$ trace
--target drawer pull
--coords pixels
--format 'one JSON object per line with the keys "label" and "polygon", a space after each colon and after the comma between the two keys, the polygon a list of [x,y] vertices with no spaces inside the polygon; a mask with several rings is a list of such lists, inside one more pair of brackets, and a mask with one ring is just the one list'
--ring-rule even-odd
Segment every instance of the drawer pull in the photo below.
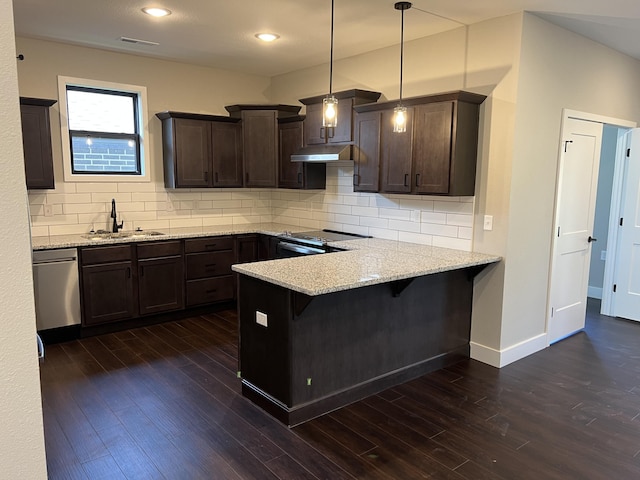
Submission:
{"label": "drawer pull", "polygon": [[212,264],[206,264],[205,267],[208,268],[214,267],[217,265],[214,263]]}
{"label": "drawer pull", "polygon": [[211,249],[216,247],[218,245],[215,243],[211,244],[207,244],[205,247],[205,249]]}
{"label": "drawer pull", "polygon": [[208,294],[215,293],[217,292],[217,289],[209,289],[211,290],[207,290],[204,292]]}

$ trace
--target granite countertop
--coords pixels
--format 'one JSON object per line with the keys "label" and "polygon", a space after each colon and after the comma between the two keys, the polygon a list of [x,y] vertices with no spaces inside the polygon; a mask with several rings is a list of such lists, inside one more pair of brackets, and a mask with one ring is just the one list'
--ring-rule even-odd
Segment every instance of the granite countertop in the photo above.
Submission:
{"label": "granite countertop", "polygon": [[[325,254],[281,259],[234,265],[232,269],[236,272],[256,278],[308,295],[313,296],[452,270],[495,263],[502,259],[498,256],[375,238],[367,238],[329,243],[346,251]],[[162,235],[91,239],[85,238],[85,234],[38,237],[32,237],[32,250],[42,250],[165,240],[251,233],[278,235],[286,231],[295,232],[309,230],[305,228],[271,223],[262,224],[232,225],[184,228],[161,229]]]}
{"label": "granite countertop", "polygon": [[501,257],[497,256],[381,239],[369,238],[329,243],[333,246],[348,249],[347,251],[234,265],[232,269],[236,272],[266,281],[307,295],[314,296],[345,290],[464,268],[485,265],[500,261]]}
{"label": "granite countertop", "polygon": [[159,229],[162,235],[144,236],[137,235],[145,232],[124,231],[123,233],[136,235],[117,238],[111,238],[89,239],[85,237],[88,233],[82,234],[32,237],[32,250],[40,250],[81,247],[136,242],[159,241],[175,239],[230,235],[246,233],[261,233],[271,235],[278,235],[286,231],[294,232],[308,230],[308,228],[296,227],[272,223],[263,223],[261,224],[229,225],[198,227]]}

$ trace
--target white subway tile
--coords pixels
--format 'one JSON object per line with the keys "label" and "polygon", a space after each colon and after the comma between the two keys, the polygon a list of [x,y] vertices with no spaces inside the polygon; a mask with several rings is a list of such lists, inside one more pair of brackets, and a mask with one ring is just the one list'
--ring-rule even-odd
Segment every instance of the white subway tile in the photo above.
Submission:
{"label": "white subway tile", "polygon": [[407,210],[381,208],[378,215],[382,218],[386,218],[402,220],[411,220],[411,211]]}
{"label": "white subway tile", "polygon": [[423,223],[442,224],[446,224],[447,216],[445,213],[427,212],[421,212],[421,220]]}
{"label": "white subway tile", "polygon": [[117,184],[117,192],[129,192],[133,193],[148,192],[153,192],[162,190],[164,187],[163,185],[152,182],[148,182],[130,183],[121,183]]}
{"label": "white subway tile", "polygon": [[351,195],[347,195],[343,196],[343,203],[347,205],[359,206],[364,207],[369,207],[369,197],[365,196],[360,196],[353,194]]}
{"label": "white subway tile", "polygon": [[[166,197],[163,196],[163,192],[156,192],[157,196],[157,201],[161,201],[168,200],[173,202],[186,201],[196,201],[201,200],[202,196],[201,192],[188,192],[176,191],[173,190],[165,192]],[[149,193],[149,197],[154,194]],[[155,200],[151,199],[150,202]]]}
{"label": "white subway tile", "polygon": [[78,192],[77,188],[77,184],[73,182],[67,182],[57,181],[59,182],[55,182],[55,192],[58,193],[74,193]]}
{"label": "white subway tile", "polygon": [[53,225],[49,227],[50,235],[71,235],[84,234],[88,232],[92,228],[82,224],[74,224],[72,225]]}
{"label": "white subway tile", "polygon": [[245,215],[250,215],[251,211],[251,208],[247,208],[236,207],[232,208],[223,208],[222,211],[223,209],[222,215],[228,217],[236,216],[236,215],[240,216]]}
{"label": "white subway tile", "polygon": [[421,233],[421,224],[418,222],[407,221],[393,220],[389,220],[388,228],[392,230],[404,231],[408,232]]}
{"label": "white subway tile", "polygon": [[421,233],[426,234],[437,236],[454,237],[454,238],[458,236],[458,227],[449,225],[438,225],[434,224],[422,223],[421,226]]}
{"label": "white subway tile", "polygon": [[359,225],[359,217],[357,216],[351,215],[335,214],[335,222],[351,225]]}
{"label": "white subway tile", "polygon": [[66,214],[91,213],[98,213],[107,211],[105,203],[89,203],[83,204],[67,203],[62,206],[63,212]]}
{"label": "white subway tile", "polygon": [[313,212],[312,217],[312,219],[319,221],[330,222],[334,222],[335,220],[335,214],[322,212]]}
{"label": "white subway tile", "polygon": [[229,217],[225,217],[219,216],[221,217],[204,217],[200,220],[202,220],[202,225],[206,227],[207,226],[212,226],[229,225],[232,221]]}
{"label": "white subway tile", "polygon": [[458,238],[460,238],[470,240],[472,239],[473,232],[473,228],[461,227],[459,227],[458,232]]}
{"label": "white subway tile", "polygon": [[242,202],[241,200],[222,200],[218,201],[213,201],[213,208],[232,209],[240,209],[243,207]]}
{"label": "white subway tile", "polygon": [[166,192],[143,192],[141,193],[132,193],[129,201],[140,202],[167,202],[168,197]]}
{"label": "white subway tile", "polygon": [[464,214],[473,214],[473,203],[466,203],[446,201],[439,200],[441,201],[434,201],[434,211],[439,212],[451,213]]}
{"label": "white subway tile", "polygon": [[[147,201],[149,202],[144,202],[145,208],[145,210],[150,211],[167,211],[168,202],[157,201]],[[178,210],[175,208],[174,206],[174,210]]]}
{"label": "white subway tile", "polygon": [[452,225],[456,225],[462,227],[473,227],[473,215],[469,214],[446,214],[447,218],[447,224]]}
{"label": "white subway tile", "polygon": [[223,216],[223,209],[217,208],[213,208],[209,209],[196,209],[191,211],[191,217],[195,218],[200,217],[212,217],[216,216],[220,217]]}
{"label": "white subway tile", "polygon": [[[121,217],[129,223],[133,221],[138,221],[142,220],[147,221],[152,221],[157,219],[156,212],[152,211],[137,211],[133,212],[127,212]],[[128,225],[126,229],[130,229]]]}
{"label": "white subway tile", "polygon": [[273,218],[273,222],[275,223],[293,226],[299,226],[299,224],[300,220],[295,218],[278,215],[274,215]]}
{"label": "white subway tile", "polygon": [[195,208],[195,201],[180,201],[176,202],[171,202],[173,205],[175,209],[184,210],[191,210]]}
{"label": "white subway tile", "polygon": [[201,200],[195,202],[195,209],[202,210],[209,209],[213,208],[213,201],[209,200]]}
{"label": "white subway tile", "polygon": [[353,185],[338,185],[335,189],[335,193],[346,194],[353,193]]}
{"label": "white subway tile", "polygon": [[169,219],[170,227],[171,228],[197,227],[202,226],[202,219],[198,218],[182,218],[178,219]]}
{"label": "white subway tile", "polygon": [[348,215],[353,213],[352,212],[352,208],[356,208],[358,207],[353,207],[346,205],[339,205],[329,204],[331,205],[327,205],[327,209],[326,210],[331,213],[344,214]]}
{"label": "white subway tile", "polygon": [[45,225],[31,225],[31,235],[32,237],[36,237],[49,236],[49,226]]}
{"label": "white subway tile", "polygon": [[351,214],[366,217],[380,217],[380,209],[372,207],[368,207],[352,206],[351,209]]}
{"label": "white subway tile", "polygon": [[251,208],[251,215],[254,216],[259,215],[257,216],[270,215],[271,213],[271,209],[267,207],[255,207]]}
{"label": "white subway tile", "polygon": [[[91,183],[78,183],[75,188],[77,193],[118,193],[118,183]],[[63,185],[68,185],[68,183],[60,183]]]}
{"label": "white subway tile", "polygon": [[52,193],[47,195],[47,203],[50,204],[85,203],[92,203],[92,194],[84,193],[80,193],[58,194]]}
{"label": "white subway tile", "polygon": [[101,202],[110,203],[114,198],[116,201],[116,203],[137,201],[132,199],[133,194],[129,193],[99,193],[91,193],[91,202]]}
{"label": "white subway tile", "polygon": [[370,217],[362,216],[360,219],[360,225],[368,227],[372,227],[388,229],[389,227],[389,220],[381,218],[374,217]]}
{"label": "white subway tile", "polygon": [[399,207],[403,209],[419,210],[424,211],[433,211],[433,201],[421,198],[399,199]]}
{"label": "white subway tile", "polygon": [[321,227],[321,222],[317,220],[307,219],[300,219],[299,224],[298,226],[311,229],[320,229]]}
{"label": "white subway tile", "polygon": [[260,216],[255,216],[252,215],[248,216],[239,216],[233,217],[232,222],[233,225],[240,225],[253,224],[260,223]]}
{"label": "white subway tile", "polygon": [[156,230],[169,229],[170,225],[168,220],[160,220],[146,221],[142,220],[136,222],[136,228],[139,227],[145,230]]}
{"label": "white subway tile", "polygon": [[398,240],[411,243],[415,243],[425,245],[432,245],[433,239],[432,235],[428,235],[417,233],[400,231],[398,236]]}
{"label": "white subway tile", "polygon": [[368,227],[353,225],[344,225],[343,229],[341,231],[360,235],[364,235],[368,236],[369,234],[369,229]]}
{"label": "white subway tile", "polygon": [[[116,208],[118,213],[123,212],[139,212],[145,210],[145,206],[144,202],[124,202],[116,204]],[[111,210],[111,204],[104,204],[106,208],[110,213]]]}
{"label": "white subway tile", "polygon": [[371,207],[372,206],[384,208],[389,208],[391,209],[400,207],[399,200],[391,196],[373,195],[370,200]]}
{"label": "white subway tile", "polygon": [[72,215],[56,215],[52,217],[47,217],[36,215],[31,216],[33,225],[55,225],[74,224],[78,224],[78,216],[74,214]]}
{"label": "white subway tile", "polygon": [[201,193],[201,199],[209,201],[212,200],[216,201],[221,200],[232,200],[232,193],[228,191],[220,192],[212,192],[208,191]]}
{"label": "white subway tile", "polygon": [[471,251],[472,242],[469,240],[457,238],[453,238],[434,236],[433,239],[433,246],[448,248],[459,250],[467,251]]}
{"label": "white subway tile", "polygon": [[29,204],[32,205],[41,205],[46,203],[47,195],[46,193],[41,192],[35,193],[31,191],[28,192],[28,196]]}
{"label": "white subway tile", "polygon": [[398,240],[399,235],[397,231],[370,227],[369,230],[369,234],[376,238],[379,238],[393,240]]}

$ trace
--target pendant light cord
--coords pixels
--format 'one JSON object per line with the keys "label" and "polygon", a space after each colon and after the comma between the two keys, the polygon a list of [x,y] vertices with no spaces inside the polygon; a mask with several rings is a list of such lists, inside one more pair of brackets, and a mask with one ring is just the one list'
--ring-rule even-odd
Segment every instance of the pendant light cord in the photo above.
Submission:
{"label": "pendant light cord", "polygon": [[330,74],[329,91],[329,95],[332,95],[332,83],[333,63],[334,41],[334,0],[331,0],[331,33],[330,56]]}
{"label": "pendant light cord", "polygon": [[403,67],[404,45],[404,8],[401,12],[401,41],[400,64],[400,79],[399,98],[399,102],[402,106],[403,84]]}

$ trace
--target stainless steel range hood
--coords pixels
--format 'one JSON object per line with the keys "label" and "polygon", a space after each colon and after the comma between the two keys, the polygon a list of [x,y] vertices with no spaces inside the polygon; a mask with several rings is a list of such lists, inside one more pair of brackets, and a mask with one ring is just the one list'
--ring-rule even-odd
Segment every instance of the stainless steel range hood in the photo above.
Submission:
{"label": "stainless steel range hood", "polygon": [[291,156],[291,162],[327,162],[351,160],[353,159],[352,152],[352,145],[347,145],[326,144],[322,145],[312,145],[304,147]]}

